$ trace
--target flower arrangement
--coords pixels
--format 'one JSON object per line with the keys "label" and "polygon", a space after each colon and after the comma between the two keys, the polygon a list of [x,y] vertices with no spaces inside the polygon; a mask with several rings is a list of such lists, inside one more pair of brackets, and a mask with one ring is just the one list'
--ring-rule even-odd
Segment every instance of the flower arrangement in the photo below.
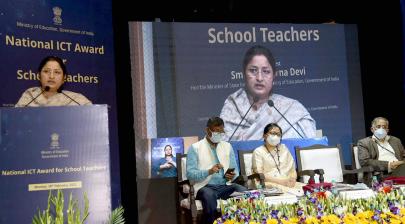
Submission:
{"label": "flower arrangement", "polygon": [[[38,211],[34,216],[32,220],[32,224],[65,224],[63,223],[72,224],[84,224],[86,219],[89,217],[89,201],[85,192],[84,196],[84,208],[81,212],[79,206],[79,201],[73,197],[71,192],[68,203],[68,207],[66,211],[66,217],[64,210],[64,202],[65,200],[63,190],[58,189],[55,196],[51,190],[48,197],[47,209],[42,211]],[[125,224],[124,209],[121,205],[111,212],[109,218],[105,223],[112,224]]]}
{"label": "flower arrangement", "polygon": [[395,190],[388,186],[381,186],[376,193],[375,197],[364,199],[347,200],[336,195],[328,191],[320,191],[308,193],[294,204],[289,204],[269,205],[265,202],[264,197],[260,192],[249,193],[240,198],[230,198],[225,203],[221,203],[221,208],[222,216],[213,223],[218,224],[277,224],[281,223],[285,224],[294,223],[334,223],[338,224],[343,223],[405,223],[405,200],[403,192],[399,190]]}

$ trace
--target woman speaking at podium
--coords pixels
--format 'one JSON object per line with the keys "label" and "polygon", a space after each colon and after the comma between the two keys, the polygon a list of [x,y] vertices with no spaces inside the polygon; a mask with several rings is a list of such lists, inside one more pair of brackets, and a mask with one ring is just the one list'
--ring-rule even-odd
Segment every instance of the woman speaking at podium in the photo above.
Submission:
{"label": "woman speaking at podium", "polygon": [[90,105],[93,103],[81,94],[69,91],[63,90],[62,89],[67,73],[66,67],[61,58],[54,56],[47,56],[40,62],[38,70],[40,79],[41,87],[33,87],[28,89],[24,92],[19,100],[15,106],[18,107],[25,107],[30,106],[34,107],[43,106],[56,106],[79,105]]}

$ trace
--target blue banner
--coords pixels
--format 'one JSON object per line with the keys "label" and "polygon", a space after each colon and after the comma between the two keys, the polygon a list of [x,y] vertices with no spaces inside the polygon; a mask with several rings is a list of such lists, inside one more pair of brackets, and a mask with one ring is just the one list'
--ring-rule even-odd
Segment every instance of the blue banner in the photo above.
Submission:
{"label": "blue banner", "polygon": [[112,16],[111,1],[49,0],[40,1],[18,0],[5,0],[0,3],[0,55],[3,64],[0,68],[0,74],[2,74],[2,82],[0,90],[0,106],[11,107],[16,103],[24,91],[30,87],[39,86],[39,82],[37,69],[42,58],[49,55],[54,55],[63,59],[68,72],[63,89],[81,93],[95,104],[109,104],[109,119],[111,154],[111,165],[113,181],[113,195],[116,201],[120,200],[119,160],[117,135],[115,85],[112,27]]}
{"label": "blue banner", "polygon": [[64,212],[66,212],[69,194],[72,193],[73,197],[79,200],[79,208],[84,209],[83,196],[85,192],[89,199],[90,214],[86,223],[105,223],[111,211],[110,164],[108,130],[108,113],[106,104],[95,106],[67,107],[23,108],[0,108],[1,129],[0,156],[0,208],[0,223],[30,223],[35,214],[46,209],[49,190],[63,189],[65,200]]}

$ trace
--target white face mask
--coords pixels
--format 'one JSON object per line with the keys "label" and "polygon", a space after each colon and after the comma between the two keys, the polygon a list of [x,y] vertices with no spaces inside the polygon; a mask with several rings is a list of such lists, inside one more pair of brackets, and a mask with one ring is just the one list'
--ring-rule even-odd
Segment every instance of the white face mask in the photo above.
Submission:
{"label": "white face mask", "polygon": [[218,142],[222,141],[223,137],[224,137],[224,133],[218,132],[212,132],[211,130],[211,135],[210,140],[214,143],[220,143]]}
{"label": "white face mask", "polygon": [[281,138],[279,136],[275,135],[268,135],[266,139],[267,143],[273,146],[277,146],[280,142]]}
{"label": "white face mask", "polygon": [[374,131],[375,138],[376,137],[380,140],[385,138],[387,134],[386,130],[382,128],[380,128]]}

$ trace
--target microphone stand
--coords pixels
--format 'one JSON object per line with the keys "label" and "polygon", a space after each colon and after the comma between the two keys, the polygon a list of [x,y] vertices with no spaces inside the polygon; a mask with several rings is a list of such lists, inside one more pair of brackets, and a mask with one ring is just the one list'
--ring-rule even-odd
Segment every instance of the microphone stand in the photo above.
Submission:
{"label": "microphone stand", "polygon": [[[297,132],[299,136],[304,139],[304,138],[298,131],[288,120],[275,106],[273,102],[274,101],[271,101],[271,100],[267,103],[270,104],[268,105],[274,108],[286,121],[296,132],[296,134]],[[272,102],[270,103],[270,102],[270,101]]]}
{"label": "microphone stand", "polygon": [[58,92],[62,94],[68,98],[72,101],[76,103],[76,104],[80,106],[82,104],[79,103],[67,94],[65,94],[62,90],[58,90]]}
{"label": "microphone stand", "polygon": [[243,116],[241,120],[234,131],[231,136],[228,140],[228,142],[230,141],[236,132],[236,131],[240,126],[243,121],[248,113],[251,109],[252,107],[256,102],[255,100],[250,106],[244,116]]}
{"label": "microphone stand", "polygon": [[45,92],[49,91],[50,89],[50,87],[49,86],[45,86],[45,87],[36,97],[32,98],[30,102],[25,105],[24,107],[27,107],[29,105],[36,99]]}

